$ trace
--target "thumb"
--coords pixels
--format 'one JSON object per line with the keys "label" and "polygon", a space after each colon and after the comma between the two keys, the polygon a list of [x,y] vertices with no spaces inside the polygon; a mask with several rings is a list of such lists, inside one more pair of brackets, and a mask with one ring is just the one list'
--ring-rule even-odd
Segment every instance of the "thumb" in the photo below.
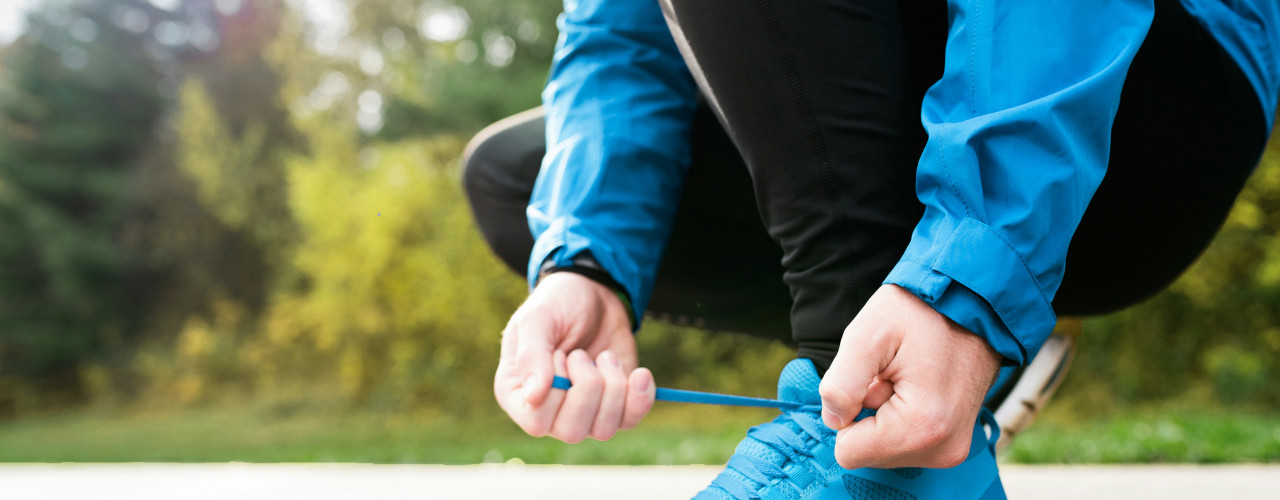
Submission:
{"label": "thumb", "polygon": [[517,327],[517,346],[516,350],[517,372],[523,376],[522,390],[525,394],[525,402],[532,406],[538,406],[545,400],[551,389],[554,374],[553,359],[553,347],[550,340],[553,333],[554,323],[544,314],[534,314],[526,318]]}
{"label": "thumb", "polygon": [[882,350],[846,342],[848,348],[840,349],[820,384],[819,392],[822,402],[822,416],[824,424],[834,430],[840,430],[850,425],[861,409],[868,392],[869,387],[887,362],[876,355]]}

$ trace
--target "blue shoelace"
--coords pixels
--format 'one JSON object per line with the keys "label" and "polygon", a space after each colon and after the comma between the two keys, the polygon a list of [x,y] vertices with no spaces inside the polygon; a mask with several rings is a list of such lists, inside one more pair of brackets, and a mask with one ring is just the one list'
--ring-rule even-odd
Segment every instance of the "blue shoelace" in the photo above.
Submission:
{"label": "blue shoelace", "polygon": [[[820,420],[821,405],[807,405],[795,402],[675,389],[657,388],[655,398],[660,401],[771,408],[781,409],[784,413],[771,422],[752,427],[746,437],[776,451],[793,463],[808,470],[812,480],[823,477],[829,468],[835,466],[834,460],[820,460],[814,456],[809,438],[822,442],[836,434]],[[806,486],[794,483],[783,469],[785,462],[780,464],[761,457],[735,453],[728,462],[726,470],[735,471],[756,484],[748,484],[724,472],[711,482],[711,488],[720,488],[735,498],[749,499],[760,498],[756,490],[760,485],[786,484],[798,493]],[[552,388],[566,390],[573,386],[565,377],[554,376]],[[864,408],[854,420],[857,421],[875,414],[874,410]],[[819,470],[812,469],[816,465]]]}
{"label": "blue shoelace", "polygon": [[[675,389],[657,388],[655,398],[659,401],[736,406],[775,408],[785,410],[792,410],[806,406],[800,403],[769,399]],[[552,387],[555,389],[568,390],[573,384],[566,378],[554,375]]]}

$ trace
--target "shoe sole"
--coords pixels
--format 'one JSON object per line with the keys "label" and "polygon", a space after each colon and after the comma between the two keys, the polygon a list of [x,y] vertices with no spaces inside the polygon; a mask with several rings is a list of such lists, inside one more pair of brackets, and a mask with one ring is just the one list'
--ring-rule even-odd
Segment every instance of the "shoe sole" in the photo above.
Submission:
{"label": "shoe sole", "polygon": [[1061,384],[1074,358],[1075,348],[1074,336],[1079,332],[1078,320],[1063,320],[1075,322],[1064,325],[1068,331],[1056,331],[1042,347],[1036,357],[1024,370],[1013,387],[994,412],[995,419],[1000,426],[1002,433],[996,445],[997,454],[1012,444],[1013,439],[1032,424]]}

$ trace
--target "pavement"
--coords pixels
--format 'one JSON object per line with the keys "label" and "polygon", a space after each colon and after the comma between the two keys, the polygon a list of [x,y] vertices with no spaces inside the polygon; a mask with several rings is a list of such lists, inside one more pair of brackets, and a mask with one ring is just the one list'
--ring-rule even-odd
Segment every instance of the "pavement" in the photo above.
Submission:
{"label": "pavement", "polygon": [[[230,464],[0,464],[0,498],[7,500],[46,499],[144,500],[283,499],[329,500],[334,499],[454,500],[517,499],[687,499],[713,479],[720,466],[630,467],[528,466],[518,464],[463,466],[334,464]],[[1163,500],[1216,498],[1233,499],[1280,499],[1280,465],[1170,466],[1034,466],[1004,465],[1001,474],[1010,499],[1112,499],[1159,498]]]}

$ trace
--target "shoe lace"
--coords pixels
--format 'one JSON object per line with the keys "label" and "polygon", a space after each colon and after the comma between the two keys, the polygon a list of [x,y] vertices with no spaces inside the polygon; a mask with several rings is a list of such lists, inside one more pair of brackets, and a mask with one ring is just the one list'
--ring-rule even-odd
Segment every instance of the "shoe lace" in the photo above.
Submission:
{"label": "shoe lace", "polygon": [[[746,437],[780,453],[781,461],[736,452],[727,463],[726,471],[713,480],[709,488],[719,488],[735,499],[760,499],[759,489],[765,485],[776,484],[789,486],[795,494],[803,491],[810,483],[825,476],[829,468],[838,467],[833,460],[819,460],[814,453],[815,445],[834,438],[835,433],[820,420],[821,405],[806,405],[796,402],[674,389],[656,388],[656,399],[662,401],[776,408],[782,410],[782,414],[771,422],[752,427]],[[552,388],[566,390],[573,386],[565,377],[555,376]],[[875,410],[865,408],[854,418],[855,422],[875,414]],[[790,475],[784,468],[788,462],[798,465]],[[801,472],[807,480],[802,484],[798,476]],[[737,475],[726,474],[729,470],[736,471]]]}
{"label": "shoe lace", "polygon": [[[834,461],[825,465],[815,457],[814,450],[817,444],[834,438],[835,432],[827,427],[820,419],[821,405],[806,405],[785,411],[771,422],[752,427],[748,432],[747,438],[777,451],[779,455],[772,457],[764,457],[743,453],[735,453],[728,462],[726,470],[714,480],[709,487],[722,489],[733,498],[750,499],[760,499],[760,488],[768,485],[785,485],[795,494],[802,492],[814,481],[825,477],[830,467],[834,467]],[[874,410],[863,410],[855,420],[874,414]],[[788,462],[796,464],[789,475],[784,469]],[[738,474],[727,474],[731,470]]]}

